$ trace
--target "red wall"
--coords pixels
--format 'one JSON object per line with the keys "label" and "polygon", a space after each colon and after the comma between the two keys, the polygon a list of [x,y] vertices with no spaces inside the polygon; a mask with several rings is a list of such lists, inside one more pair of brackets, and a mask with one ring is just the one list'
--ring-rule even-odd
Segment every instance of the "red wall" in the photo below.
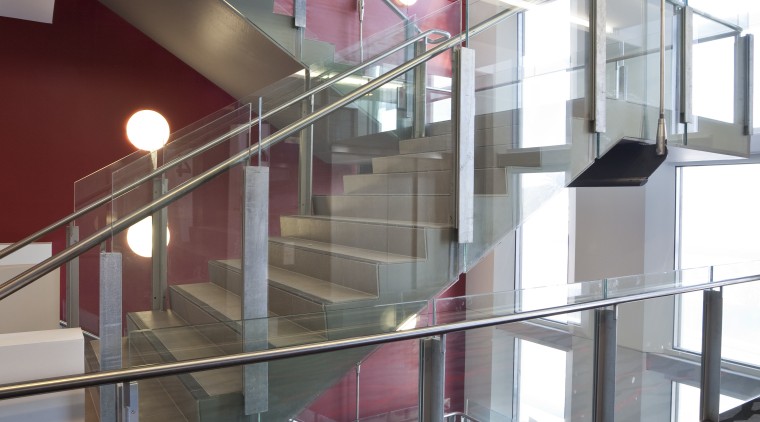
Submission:
{"label": "red wall", "polygon": [[56,2],[53,25],[0,17],[0,55],[2,59],[0,85],[0,195],[3,205],[0,226],[0,242],[14,241],[72,211],[74,181],[132,152],[133,148],[126,140],[124,126],[127,118],[137,109],[154,108],[165,115],[173,129],[181,128],[233,101],[231,97],[107,9],[96,0],[67,0]]}
{"label": "red wall", "polygon": [[[405,410],[409,416],[416,416],[418,401],[419,363],[419,340],[409,340],[384,345],[379,347],[362,362],[360,374],[360,419]],[[354,371],[350,371],[330,388],[326,390],[296,418],[305,422],[320,422],[323,416],[335,421],[347,421],[356,419],[356,375]],[[464,411],[465,341],[465,332],[446,334],[445,390],[446,412]],[[459,280],[436,297],[441,298],[450,298],[466,295],[466,275],[462,275]],[[426,326],[430,311],[429,306],[422,314],[418,326]],[[444,307],[439,309],[439,315],[462,315],[445,308],[447,302],[443,301]],[[437,323],[455,322],[446,320]],[[456,301],[452,301],[449,305],[456,305]]]}

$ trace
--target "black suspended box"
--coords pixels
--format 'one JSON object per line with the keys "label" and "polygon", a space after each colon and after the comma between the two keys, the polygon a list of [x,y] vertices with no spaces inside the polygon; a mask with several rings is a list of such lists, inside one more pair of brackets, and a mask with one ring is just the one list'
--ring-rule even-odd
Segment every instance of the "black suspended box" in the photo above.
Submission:
{"label": "black suspended box", "polygon": [[627,186],[642,186],[647,183],[649,177],[666,160],[666,155],[656,155],[656,146],[640,139],[630,138],[623,138],[600,158],[595,159],[593,163],[570,183],[567,187],[604,187]]}

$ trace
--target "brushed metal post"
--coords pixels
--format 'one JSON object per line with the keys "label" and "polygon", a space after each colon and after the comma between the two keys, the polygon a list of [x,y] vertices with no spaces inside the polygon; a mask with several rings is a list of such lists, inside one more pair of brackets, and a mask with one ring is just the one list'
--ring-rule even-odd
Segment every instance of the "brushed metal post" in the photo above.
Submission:
{"label": "brushed metal post", "polygon": [[358,362],[355,367],[356,371],[356,380],[355,378],[356,384],[356,415],[355,420],[358,422],[360,419],[360,382],[361,366],[361,362]]}
{"label": "brushed metal post", "polygon": [[[247,166],[244,172],[242,273],[243,280],[242,295],[243,341],[244,352],[250,352],[268,349],[268,229],[269,167]],[[245,414],[251,415],[268,411],[268,363],[264,362],[245,366],[243,375]]]}
{"label": "brushed metal post", "polygon": [[[99,322],[100,348],[100,371],[121,369],[122,359],[122,257],[120,253],[100,252]],[[100,386],[100,408],[101,422],[116,422],[119,412],[117,397],[117,386],[113,384]]]}
{"label": "brushed metal post", "polygon": [[136,381],[126,382],[119,384],[122,411],[121,422],[139,422],[139,387]]}
{"label": "brushed metal post", "polygon": [[[66,273],[66,321],[69,328],[80,327],[79,312],[79,258],[77,257],[66,263],[65,269]],[[79,227],[72,223],[66,227],[66,248],[70,247],[79,241]]]}
{"label": "brushed metal post", "polygon": [[686,6],[681,9],[681,19],[680,66],[681,70],[680,75],[680,123],[693,123],[693,110],[692,106],[693,102],[693,8]]}
{"label": "brushed metal post", "polygon": [[720,394],[721,360],[722,330],[722,312],[723,306],[722,289],[717,290],[704,290],[703,295],[702,349],[701,364],[700,395],[700,421],[718,422],[720,418],[719,406]]}
{"label": "brushed metal post", "polygon": [[306,28],[307,21],[307,17],[306,13],[307,11],[306,4],[306,0],[294,0],[294,26],[297,28]]}
{"label": "brushed metal post", "polygon": [[593,94],[592,101],[592,116],[593,122],[591,130],[598,133],[606,132],[606,50],[607,46],[606,41],[606,0],[593,0],[590,16],[590,29],[592,37],[592,46],[593,54],[591,58],[592,69],[591,74]]}
{"label": "brushed metal post", "polygon": [[[152,263],[152,306],[153,310],[163,310],[165,305],[165,297],[167,286],[167,237],[168,221],[167,217],[168,211],[167,207],[157,211],[152,214],[152,253],[151,257]],[[153,180],[153,198],[156,199],[160,198],[168,192],[168,181],[164,175]]]}
{"label": "brushed metal post", "polygon": [[[413,133],[413,138],[419,138],[424,137],[426,133],[427,111],[427,99],[426,95],[427,75],[427,63],[423,63],[415,68],[414,73],[414,98],[412,119]],[[423,54],[426,50],[427,44],[427,40],[423,39],[415,44],[415,56]]]}
{"label": "brushed metal post", "polygon": [[[298,189],[299,195],[299,215],[312,215],[313,175],[313,125],[309,125],[300,132],[299,145]],[[304,116],[313,113],[314,109],[314,96],[311,96],[302,102],[302,115]],[[305,89],[310,89],[310,72],[307,68],[305,79]]]}
{"label": "brushed metal post", "polygon": [[444,394],[445,372],[445,336],[424,338],[420,340],[420,361],[419,365],[420,371],[419,420],[422,422],[435,422],[442,421],[444,417]]}
{"label": "brushed metal post", "polygon": [[474,156],[475,152],[474,141],[475,119],[475,50],[463,47],[454,48],[455,71],[454,88],[453,92],[455,96],[452,119],[454,123],[455,143],[454,164],[455,174],[454,189],[455,197],[454,224],[457,229],[459,244],[472,243],[474,234]]}
{"label": "brushed metal post", "polygon": [[739,37],[738,44],[740,51],[739,56],[741,60],[739,70],[739,91],[742,95],[742,103],[744,130],[744,135],[751,135],[754,133],[753,112],[754,82],[754,34],[749,34]]}
{"label": "brushed metal post", "polygon": [[594,362],[594,375],[592,421],[597,422],[614,422],[615,382],[615,366],[617,341],[616,337],[617,319],[617,307],[595,309]]}

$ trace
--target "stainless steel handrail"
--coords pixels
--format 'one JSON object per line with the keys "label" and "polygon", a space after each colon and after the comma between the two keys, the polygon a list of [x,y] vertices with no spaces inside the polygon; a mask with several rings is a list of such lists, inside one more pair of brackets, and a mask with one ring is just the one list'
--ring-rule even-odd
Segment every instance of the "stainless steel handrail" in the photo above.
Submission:
{"label": "stainless steel handrail", "polygon": [[687,293],[760,280],[760,273],[750,276],[740,277],[725,280],[639,293],[613,298],[604,298],[549,308],[493,317],[472,321],[463,321],[413,329],[309,344],[285,347],[276,349],[191,360],[164,364],[78,375],[58,377],[4,385],[0,386],[0,399],[4,399],[117,383],[244,365],[342,350],[421,338],[542,318],[568,313]]}
{"label": "stainless steel handrail", "polygon": [[[184,162],[205,152],[225,141],[230,137],[243,132],[249,128],[256,125],[259,121],[254,121],[240,131],[229,132],[184,155],[177,157],[112,193],[94,201],[86,206],[13,244],[0,251],[0,259],[4,258],[45,235],[65,225],[107,203],[113,199],[128,192]],[[267,119],[274,115],[323,90],[397,52],[423,39],[429,44],[437,44],[451,38],[451,34],[447,31],[432,29],[419,34],[365,62],[341,73],[319,85],[261,115],[260,120]],[[439,38],[431,38],[432,35],[439,35]]]}
{"label": "stainless steel handrail", "polygon": [[[470,29],[469,33],[462,33],[452,37],[424,53],[365,84],[333,103],[283,128],[247,149],[242,151],[181,184],[154,201],[139,208],[70,247],[47,259],[0,285],[0,301],[63,264],[76,257],[155,212],[167,206],[228,169],[247,159],[262,148],[267,149],[313,123],[396,78],[430,59],[459,44],[468,36],[475,35],[490,28],[523,10],[522,8],[514,8],[498,13]],[[248,130],[249,125],[244,125],[221,136],[226,137],[234,136]]]}

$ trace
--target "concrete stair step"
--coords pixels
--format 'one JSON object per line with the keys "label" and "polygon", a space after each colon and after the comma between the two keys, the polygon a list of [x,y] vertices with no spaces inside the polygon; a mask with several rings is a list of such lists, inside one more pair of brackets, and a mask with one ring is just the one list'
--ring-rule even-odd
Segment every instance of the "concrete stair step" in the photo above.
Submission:
{"label": "concrete stair step", "polygon": [[[399,142],[399,154],[409,154],[452,150],[453,144],[453,139],[450,133],[437,135],[403,140]],[[485,146],[504,145],[510,147],[513,145],[513,134],[514,126],[509,126],[487,127],[475,130],[475,146]]]}
{"label": "concrete stair step", "polygon": [[[491,127],[510,126],[516,123],[516,110],[510,110],[493,113],[475,115],[475,130],[483,128]],[[452,128],[451,121],[442,121],[427,125],[426,130],[426,134],[429,136],[433,136],[452,132]]]}
{"label": "concrete stair step", "polygon": [[298,273],[289,271],[276,267],[270,267],[270,284],[275,287],[312,300],[318,303],[331,304],[360,301],[376,299],[377,296],[308,276]]}
{"label": "concrete stair step", "polygon": [[335,195],[331,196],[314,196],[314,211],[316,215],[342,217],[366,218],[371,219],[449,224],[451,220],[451,195]]}
{"label": "concrete stair step", "polygon": [[277,243],[296,248],[307,249],[330,256],[334,256],[353,260],[379,264],[391,264],[415,262],[420,259],[413,256],[397,254],[393,253],[343,245],[338,244],[291,237],[270,237],[270,243]]}
{"label": "concrete stair step", "polygon": [[[450,170],[452,165],[452,153],[449,151],[439,151],[435,152],[430,152],[372,158],[373,174],[399,173],[410,172],[423,172],[445,170]],[[475,147],[475,158],[474,165],[476,169],[481,169],[499,167],[505,167],[499,165],[499,155],[506,154],[510,151],[509,145],[492,145],[490,146],[481,146]]]}
{"label": "concrete stair step", "polygon": [[[308,309],[303,309],[303,312],[286,312],[270,305],[270,311],[277,315],[293,315],[310,313],[322,311],[322,305],[373,299],[377,296],[368,293],[296,272],[291,271],[275,266],[269,266],[268,271],[270,286],[299,296],[308,300],[318,306]],[[240,259],[214,261],[213,265],[223,269],[214,274],[213,284],[234,295],[236,301],[240,301],[239,293],[234,294],[242,291],[242,276]],[[217,303],[222,301],[222,292],[214,288],[205,289],[201,293],[215,296]],[[226,306],[228,295],[223,300]],[[219,284],[220,279],[225,284]],[[226,271],[223,275],[221,271]],[[236,308],[235,312],[240,312]]]}
{"label": "concrete stair step", "polygon": [[[429,194],[445,195],[450,193],[453,181],[450,170],[400,173],[344,175],[344,193],[350,195],[354,194],[377,195],[406,195]],[[508,185],[505,168],[495,168],[475,169],[474,193],[479,195],[492,194],[508,194]]]}
{"label": "concrete stair step", "polygon": [[386,222],[374,220],[344,219],[337,217],[313,216],[284,216],[280,219],[281,233],[284,238],[294,238],[375,251],[388,254],[425,258],[426,254],[425,227],[402,223],[390,224]]}
{"label": "concrete stair step", "polygon": [[388,156],[384,157],[377,157],[372,159],[372,168],[374,174],[398,173],[419,172],[450,170],[452,165],[451,160],[451,153],[448,151],[414,154]]}
{"label": "concrete stair step", "polygon": [[[548,171],[564,171],[569,167],[571,160],[571,150],[570,145],[559,145],[555,146],[514,149],[498,153],[498,158],[497,165],[501,167],[524,168],[523,172]],[[514,171],[520,172],[520,169],[514,169]]]}
{"label": "concrete stair step", "polygon": [[[177,285],[170,288],[173,306],[175,301],[180,305],[183,318],[187,320],[205,320],[204,324],[193,324],[194,329],[226,353],[236,353],[241,350],[240,339],[240,318],[242,305],[240,297],[213,283],[199,283],[187,285]],[[323,316],[313,314],[295,317],[292,319],[270,312],[269,325],[269,344],[273,347],[279,347],[325,341],[324,331],[313,331],[303,325],[309,324],[316,325],[313,320],[323,319]],[[221,312],[215,306],[222,308]]]}

